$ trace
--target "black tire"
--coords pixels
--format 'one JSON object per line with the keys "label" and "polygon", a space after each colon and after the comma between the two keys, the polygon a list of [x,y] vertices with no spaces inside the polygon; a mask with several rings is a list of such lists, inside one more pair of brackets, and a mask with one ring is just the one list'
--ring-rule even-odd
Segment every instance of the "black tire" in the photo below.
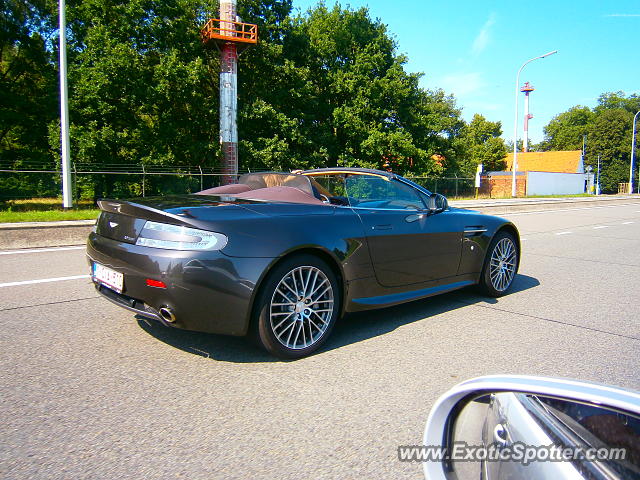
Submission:
{"label": "black tire", "polygon": [[[480,290],[485,294],[492,297],[499,297],[505,295],[511,287],[518,269],[519,261],[519,254],[518,245],[513,235],[505,231],[500,231],[494,237],[491,242],[487,251],[479,284]],[[497,256],[503,261],[495,262]]]}
{"label": "black tire", "polygon": [[[301,358],[309,355],[321,347],[329,336],[339,314],[342,297],[340,286],[334,271],[321,259],[308,253],[290,257],[274,268],[265,280],[257,297],[253,311],[252,326],[256,342],[269,353],[280,358],[289,359]],[[297,287],[302,296],[294,299],[292,291]],[[287,286],[292,288],[277,288]]]}

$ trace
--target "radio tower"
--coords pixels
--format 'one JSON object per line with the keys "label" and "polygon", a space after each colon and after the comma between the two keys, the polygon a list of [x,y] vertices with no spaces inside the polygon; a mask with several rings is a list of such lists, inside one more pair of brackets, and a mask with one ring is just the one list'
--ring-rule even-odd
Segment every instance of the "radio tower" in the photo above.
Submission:
{"label": "radio tower", "polygon": [[529,82],[525,82],[524,86],[522,87],[520,91],[525,93],[524,121],[524,131],[523,152],[528,152],[528,121],[534,117],[529,112],[529,95],[534,89]]}
{"label": "radio tower", "polygon": [[219,81],[220,103],[220,143],[223,156],[222,165],[222,185],[233,183],[237,180],[238,170],[237,98],[237,76],[238,54],[245,48],[257,42],[257,26],[253,24],[242,23],[237,15],[236,8],[236,0],[221,0],[219,8],[220,19],[210,19],[201,31],[203,41],[206,46],[215,45],[220,53],[220,72]]}

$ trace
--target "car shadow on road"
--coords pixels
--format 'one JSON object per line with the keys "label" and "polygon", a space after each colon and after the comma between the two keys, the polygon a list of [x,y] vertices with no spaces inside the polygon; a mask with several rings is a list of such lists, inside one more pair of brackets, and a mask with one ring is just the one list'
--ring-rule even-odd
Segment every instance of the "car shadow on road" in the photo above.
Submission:
{"label": "car shadow on road", "polygon": [[[481,303],[494,304],[499,300],[481,295],[473,286],[438,296],[383,309],[349,314],[338,322],[326,343],[318,352],[319,354],[388,333],[404,325],[429,318],[464,307]],[[270,355],[243,337],[235,337],[194,332],[166,327],[159,323],[136,316],[139,325],[148,334],[169,345],[189,353],[220,361],[239,363],[276,362],[280,360]],[[538,286],[540,282],[536,279],[527,275],[517,274],[509,296]]]}
{"label": "car shadow on road", "polygon": [[[386,334],[402,326],[421,320],[427,319],[462,308],[478,304],[495,304],[500,300],[481,294],[474,285],[466,288],[445,294],[387,308],[350,314],[341,321],[336,324],[331,336],[321,351],[327,351]],[[540,285],[539,281],[533,277],[518,274],[514,280],[512,288],[507,296],[521,292]]]}

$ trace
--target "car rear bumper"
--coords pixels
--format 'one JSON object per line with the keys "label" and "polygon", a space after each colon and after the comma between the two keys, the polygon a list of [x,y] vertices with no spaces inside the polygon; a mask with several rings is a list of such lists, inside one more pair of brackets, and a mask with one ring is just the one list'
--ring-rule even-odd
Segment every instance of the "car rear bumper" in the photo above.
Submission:
{"label": "car rear bumper", "polygon": [[[189,330],[232,335],[243,335],[247,332],[255,290],[274,258],[262,258],[230,257],[218,251],[197,252],[168,250],[138,246],[106,238],[91,232],[87,245],[88,263],[97,262],[125,275],[122,294],[100,285],[96,285],[98,291],[106,298],[117,305],[147,318],[158,320],[168,325]],[[175,316],[175,321],[169,324],[160,317],[159,310],[163,307],[168,308]],[[166,288],[151,287],[146,284],[147,278],[165,283]]]}

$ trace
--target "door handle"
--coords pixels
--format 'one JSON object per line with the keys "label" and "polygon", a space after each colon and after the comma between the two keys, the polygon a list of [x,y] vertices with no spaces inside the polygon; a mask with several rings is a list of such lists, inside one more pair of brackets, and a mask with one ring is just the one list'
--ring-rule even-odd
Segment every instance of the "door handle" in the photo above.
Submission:
{"label": "door handle", "polygon": [[393,228],[391,224],[382,224],[380,225],[376,225],[371,228],[374,230],[390,230]]}
{"label": "door handle", "polygon": [[405,221],[409,223],[415,222],[416,221],[421,220],[427,216],[427,215],[423,213],[418,213],[420,214],[412,214],[405,217]]}
{"label": "door handle", "polygon": [[494,440],[499,446],[503,447],[507,445],[508,441],[508,435],[506,429],[503,424],[497,424],[493,432],[493,436]]}

